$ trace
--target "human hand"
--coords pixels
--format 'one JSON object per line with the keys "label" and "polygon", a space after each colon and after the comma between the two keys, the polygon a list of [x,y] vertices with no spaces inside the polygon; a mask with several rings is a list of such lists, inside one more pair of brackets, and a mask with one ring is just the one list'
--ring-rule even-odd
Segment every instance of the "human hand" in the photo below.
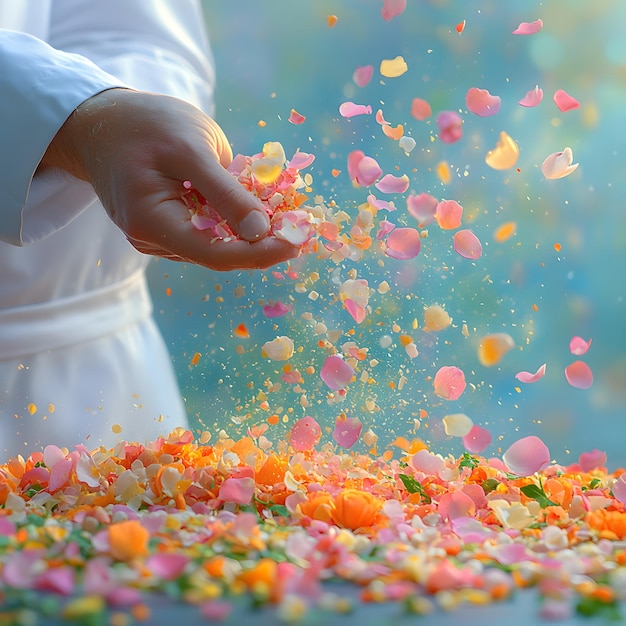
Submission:
{"label": "human hand", "polygon": [[[215,121],[190,104],[173,97],[124,89],[112,89],[100,93],[81,104],[58,132],[43,158],[40,168],[59,167],[92,185],[113,222],[123,231],[131,244],[141,252],[175,260],[192,262],[215,270],[262,269],[297,256],[300,248],[269,234],[270,222],[260,200],[248,191],[225,169],[232,161],[232,153],[225,135]],[[192,226],[188,209],[181,199],[182,182],[188,180],[227,222],[239,239],[217,240]]]}

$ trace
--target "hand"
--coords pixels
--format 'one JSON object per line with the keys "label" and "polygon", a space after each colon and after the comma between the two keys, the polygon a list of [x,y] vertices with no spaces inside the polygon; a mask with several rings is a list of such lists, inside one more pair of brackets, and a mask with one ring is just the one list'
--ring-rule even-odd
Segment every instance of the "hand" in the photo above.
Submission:
{"label": "hand", "polygon": [[[259,199],[242,187],[226,169],[233,157],[226,137],[215,121],[190,104],[172,97],[124,89],[111,89],[92,97],[78,107],[58,132],[43,158],[40,168],[59,167],[92,185],[113,222],[123,231],[132,245],[141,252],[175,260],[192,262],[216,270],[261,269],[297,256],[300,248],[269,234],[269,220]],[[191,224],[189,212],[180,198],[185,180],[189,180],[241,239],[215,241],[206,233],[198,230]]]}

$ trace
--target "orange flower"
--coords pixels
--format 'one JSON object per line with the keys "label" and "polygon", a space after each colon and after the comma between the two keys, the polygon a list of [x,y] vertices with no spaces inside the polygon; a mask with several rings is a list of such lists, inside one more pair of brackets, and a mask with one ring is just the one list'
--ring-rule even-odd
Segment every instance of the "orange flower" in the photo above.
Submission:
{"label": "orange flower", "polygon": [[588,514],[586,520],[589,527],[598,531],[606,538],[611,539],[622,539],[626,538],[626,513],[621,511],[599,509]]}
{"label": "orange flower", "polygon": [[115,559],[122,561],[129,561],[135,558],[148,555],[148,542],[150,538],[150,532],[137,520],[128,520],[110,525],[108,531],[111,556]]}
{"label": "orange flower", "polygon": [[331,510],[331,516],[332,520],[336,525],[354,530],[370,527],[377,523],[379,519],[382,501],[370,493],[354,489],[344,489],[335,497],[333,502],[334,506]]}
{"label": "orange flower", "polygon": [[298,508],[303,516],[322,521],[329,522],[331,521],[332,498],[328,492],[317,492],[312,498],[305,502],[299,503]]}

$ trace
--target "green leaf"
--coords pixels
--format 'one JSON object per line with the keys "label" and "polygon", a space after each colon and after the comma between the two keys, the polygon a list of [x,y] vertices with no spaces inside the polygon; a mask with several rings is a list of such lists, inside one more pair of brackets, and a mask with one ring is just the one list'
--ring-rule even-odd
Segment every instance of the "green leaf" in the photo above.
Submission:
{"label": "green leaf", "polygon": [[618,603],[615,601],[609,602],[605,602],[597,598],[585,596],[580,598],[577,603],[576,608],[577,613],[586,617],[602,616],[609,621],[621,622],[622,616]]}
{"label": "green leaf", "polygon": [[459,468],[465,467],[469,467],[467,468],[473,469],[479,465],[479,461],[474,457],[470,453],[464,452],[459,463]]}
{"label": "green leaf", "polygon": [[494,478],[488,478],[482,483],[482,487],[485,493],[486,494],[487,494],[497,489],[497,488],[500,483]]}
{"label": "green leaf", "polygon": [[530,484],[522,487],[520,489],[521,492],[528,497],[535,500],[540,504],[541,508],[545,508],[548,506],[557,506],[557,504],[550,500],[545,492],[542,487],[534,484]]}
{"label": "green leaf", "polygon": [[430,503],[431,499],[422,486],[417,480],[410,476],[405,474],[398,474],[398,476],[401,480],[409,493],[419,493],[425,503]]}

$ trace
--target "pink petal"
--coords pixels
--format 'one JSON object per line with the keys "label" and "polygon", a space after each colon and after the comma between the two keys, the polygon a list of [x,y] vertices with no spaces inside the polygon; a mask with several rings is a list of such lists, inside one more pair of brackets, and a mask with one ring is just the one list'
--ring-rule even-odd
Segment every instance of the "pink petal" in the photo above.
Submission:
{"label": "pink petal", "polygon": [[345,448],[351,448],[358,439],[362,430],[362,422],[356,417],[348,417],[344,419],[337,418],[334,430],[332,436],[334,441],[339,445]]}
{"label": "pink petal", "polygon": [[418,98],[413,98],[411,106],[411,115],[420,122],[428,118],[432,115],[432,109],[430,105],[426,100]]}
{"label": "pink petal", "polygon": [[374,207],[378,210],[396,211],[395,205],[391,202],[386,201],[377,199],[373,194],[369,194],[367,200],[369,205]]}
{"label": "pink petal", "polygon": [[336,355],[332,355],[327,357],[325,362],[320,372],[320,376],[324,382],[330,389],[335,390],[343,389],[349,384],[355,373],[354,369],[342,358]]}
{"label": "pink petal", "polygon": [[339,114],[346,118],[349,118],[360,115],[368,114],[372,114],[372,107],[368,105],[355,104],[354,102],[348,101],[341,104],[339,108]]}
{"label": "pink petal", "polygon": [[529,436],[518,440],[511,445],[503,455],[503,460],[511,472],[519,476],[529,476],[538,472],[546,468],[550,462],[550,453],[544,442],[538,436]]}
{"label": "pink petal", "polygon": [[292,447],[297,451],[307,451],[312,449],[319,442],[322,432],[319,424],[313,417],[307,416],[297,421],[293,426],[290,432],[289,441]]}
{"label": "pink petal", "polygon": [[376,239],[381,240],[388,236],[388,234],[392,232],[395,228],[395,224],[386,220],[381,220],[379,223],[379,228],[376,234]]}
{"label": "pink petal", "polygon": [[478,454],[482,452],[491,444],[492,438],[489,431],[477,425],[474,425],[468,434],[463,437],[462,440],[464,446],[467,451],[474,454]]}
{"label": "pink petal", "polygon": [[439,227],[445,230],[452,230],[458,228],[461,224],[461,220],[463,212],[463,207],[457,202],[453,200],[446,200],[438,203],[436,210],[435,217],[438,223]]}
{"label": "pink petal", "polygon": [[163,580],[173,580],[180,577],[183,573],[190,559],[186,555],[174,552],[164,552],[155,554],[149,557],[146,562],[147,567],[153,575]]}
{"label": "pink petal", "polygon": [[468,110],[476,115],[484,117],[494,115],[499,111],[501,103],[500,97],[492,95],[488,90],[473,87],[467,91],[465,99]]}
{"label": "pink petal", "polygon": [[554,95],[553,99],[560,111],[565,112],[578,108],[580,105],[578,101],[573,97],[563,90],[557,90]]}
{"label": "pink petal", "polygon": [[268,318],[275,318],[284,316],[292,310],[294,304],[285,304],[280,301],[277,301],[273,304],[269,304],[264,306],[262,310],[264,316]]}
{"label": "pink petal", "polygon": [[343,303],[344,308],[345,308],[355,321],[358,325],[365,320],[367,312],[365,307],[359,305],[352,300],[348,298]]}
{"label": "pink petal", "polygon": [[439,129],[439,139],[445,143],[452,143],[462,139],[462,127],[463,121],[460,115],[454,111],[442,111],[437,115],[436,122]]}
{"label": "pink petal", "polygon": [[389,257],[400,260],[406,260],[414,258],[418,255],[421,247],[420,234],[416,229],[410,228],[395,228],[389,235],[386,240],[385,254]]}
{"label": "pink petal", "polygon": [[622,473],[617,480],[613,485],[612,489],[615,499],[624,504],[626,504],[626,474]]}
{"label": "pink petal", "polygon": [[[578,462],[585,473],[605,466],[607,461],[607,455],[605,452],[595,449],[590,452],[584,452],[580,454]],[[622,474],[623,475],[626,479],[626,475]]]}
{"label": "pink petal", "polygon": [[303,152],[298,151],[294,155],[290,161],[286,163],[286,168],[299,171],[307,167],[313,163],[315,159],[315,155]]}
{"label": "pink petal", "polygon": [[532,90],[528,91],[523,99],[519,101],[519,105],[526,107],[534,107],[538,105],[542,101],[543,97],[543,90],[537,86]]}
{"label": "pink petal", "polygon": [[570,351],[573,355],[580,356],[585,354],[588,350],[592,342],[592,338],[588,340],[590,341],[586,341],[582,338],[578,336],[574,336],[571,340],[569,346]]}
{"label": "pink petal", "polygon": [[445,463],[441,457],[424,449],[422,449],[413,456],[411,460],[411,465],[418,471],[426,473],[426,474],[435,475],[445,467]]}
{"label": "pink petal", "polygon": [[389,174],[387,174],[375,184],[376,188],[383,193],[403,193],[408,189],[410,181],[407,175],[403,175],[399,177]]}
{"label": "pink petal", "polygon": [[354,71],[353,76],[353,80],[358,87],[364,87],[371,81],[373,74],[374,68],[371,64],[366,66],[360,66]]}
{"label": "pink petal", "polygon": [[551,180],[556,180],[568,176],[575,170],[576,170],[579,164],[573,164],[573,154],[571,148],[567,147],[561,152],[557,152],[550,155],[543,161],[541,168],[542,172],[546,179]]}
{"label": "pink petal", "polygon": [[48,484],[48,489],[52,494],[67,484],[69,478],[73,467],[73,461],[68,458],[57,462],[51,469]]}
{"label": "pink petal", "polygon": [[355,181],[358,185],[367,187],[374,183],[382,174],[382,170],[374,158],[366,156],[361,150],[355,150],[348,154],[348,172],[351,180]]}
{"label": "pink petal", "polygon": [[255,488],[254,478],[244,477],[242,478],[229,478],[224,481],[219,490],[219,499],[225,502],[229,502],[241,505],[250,504]]}
{"label": "pink petal", "polygon": [[407,4],[407,0],[383,0],[383,6],[381,10],[382,17],[386,22],[401,14],[405,11]]}
{"label": "pink petal", "polygon": [[303,115],[297,112],[295,109],[291,109],[289,118],[288,119],[289,122],[295,125],[298,125],[303,123],[306,121],[306,117]]}
{"label": "pink petal", "polygon": [[226,620],[230,615],[233,609],[233,605],[231,602],[220,600],[210,600],[202,603],[200,606],[200,612],[204,618],[211,622],[221,622]]}
{"label": "pink petal", "polygon": [[586,389],[590,387],[593,383],[593,373],[587,364],[579,360],[574,362],[565,368],[565,376],[569,384],[575,388]]}
{"label": "pink petal", "polygon": [[530,35],[535,34],[541,30],[543,26],[543,23],[541,19],[531,22],[524,22],[520,23],[518,27],[511,34],[522,35]]}
{"label": "pink petal", "polygon": [[470,496],[461,491],[445,493],[439,500],[438,511],[441,516],[445,521],[473,516],[476,509],[475,503]]}
{"label": "pink petal", "polygon": [[477,236],[470,230],[464,229],[455,233],[453,237],[453,242],[454,250],[462,257],[474,260],[478,259],[482,254],[482,246]]}
{"label": "pink petal", "polygon": [[408,213],[415,218],[420,226],[426,226],[434,221],[438,202],[433,196],[427,193],[422,193],[417,196],[413,195],[409,195],[406,200]]}
{"label": "pink petal", "polygon": [[61,567],[51,568],[44,571],[38,576],[35,584],[35,588],[41,591],[51,592],[62,595],[67,596],[71,595],[74,591],[75,583],[74,569],[69,566],[59,566]]}
{"label": "pink petal", "polygon": [[516,379],[523,383],[533,383],[541,379],[545,375],[546,369],[546,364],[542,364],[537,370],[534,374],[526,371],[522,371],[518,372],[515,376]]}
{"label": "pink petal", "polygon": [[466,387],[466,382],[464,373],[460,368],[453,366],[443,366],[438,371],[435,376],[433,381],[434,391],[436,395],[447,400],[457,400],[462,394]]}
{"label": "pink petal", "polygon": [[377,123],[381,125],[389,125],[389,122],[386,121],[384,117],[383,111],[380,108],[376,113],[375,118]]}

